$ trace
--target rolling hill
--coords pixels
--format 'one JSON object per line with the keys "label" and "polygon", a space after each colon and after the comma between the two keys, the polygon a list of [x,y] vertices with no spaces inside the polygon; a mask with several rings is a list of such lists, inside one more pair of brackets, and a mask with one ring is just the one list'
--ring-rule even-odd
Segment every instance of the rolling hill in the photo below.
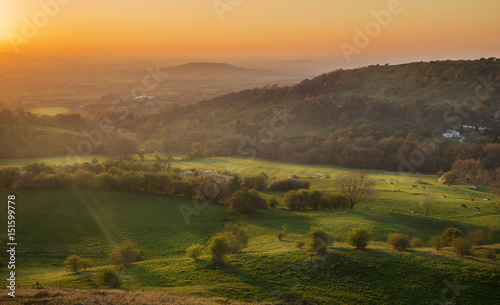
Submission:
{"label": "rolling hill", "polygon": [[193,62],[184,65],[168,67],[161,71],[169,73],[169,77],[175,79],[208,79],[231,78],[250,78],[268,76],[274,75],[274,73],[260,70],[253,70],[234,66],[229,64],[223,63]]}

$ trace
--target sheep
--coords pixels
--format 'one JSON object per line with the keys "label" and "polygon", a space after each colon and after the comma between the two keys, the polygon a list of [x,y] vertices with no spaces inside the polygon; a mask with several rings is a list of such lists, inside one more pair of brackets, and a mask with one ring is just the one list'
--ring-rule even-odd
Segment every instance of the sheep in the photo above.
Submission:
{"label": "sheep", "polygon": [[466,208],[468,207],[464,204],[462,204],[461,207]]}
{"label": "sheep", "polygon": [[475,210],[481,211],[479,207],[474,207]]}

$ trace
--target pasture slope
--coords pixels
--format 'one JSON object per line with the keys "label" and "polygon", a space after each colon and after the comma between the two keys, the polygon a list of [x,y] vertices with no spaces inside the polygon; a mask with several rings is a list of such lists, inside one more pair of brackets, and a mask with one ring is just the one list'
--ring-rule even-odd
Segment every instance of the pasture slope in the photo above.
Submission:
{"label": "pasture slope", "polygon": [[[141,193],[110,190],[50,190],[16,191],[0,190],[0,198],[7,198],[8,194],[16,193],[18,250],[17,257],[17,272],[22,288],[31,286],[38,281],[46,287],[69,289],[96,289],[91,276],[109,264],[107,257],[113,245],[128,238],[137,242],[142,251],[143,260],[121,271],[124,289],[185,296],[225,298],[241,302],[293,303],[300,300],[321,304],[444,304],[449,301],[459,304],[494,304],[499,302],[500,263],[485,260],[480,252],[486,248],[500,249],[499,213],[495,205],[499,198],[483,187],[468,189],[464,185],[442,186],[433,175],[422,175],[418,177],[435,195],[436,202],[428,217],[423,217],[419,207],[423,184],[415,185],[415,175],[378,171],[363,171],[377,182],[380,198],[369,211],[363,203],[353,210],[311,211],[287,211],[282,202],[277,209],[261,211],[256,216],[229,216],[224,206],[211,204],[191,215],[188,224],[180,211],[181,205],[196,208],[191,200]],[[351,170],[330,166],[309,166],[239,158],[209,158],[195,161],[172,163],[184,169],[212,169],[239,173],[243,176],[263,172],[272,177],[331,175],[329,179],[311,179],[311,188],[331,192],[335,190],[334,178]],[[237,223],[246,228],[251,238],[249,246],[240,254],[230,256],[223,267],[213,267],[206,256],[195,262],[185,256],[184,250],[194,243],[205,244],[212,235],[222,230],[226,220]],[[478,228],[487,232],[487,244],[470,257],[459,258],[447,248],[436,254],[428,243],[429,237],[453,226],[465,232]],[[335,235],[337,240],[326,255],[319,257],[294,248],[294,242],[303,238],[312,226],[320,226]],[[404,252],[393,251],[384,243],[387,235],[396,232],[424,239],[424,247]],[[371,231],[373,240],[366,251],[356,251],[344,242],[345,235],[354,227],[362,227]],[[91,259],[94,267],[88,272],[74,275],[64,270],[63,261],[73,253]],[[285,223],[290,234],[282,242],[275,237]],[[5,253],[6,226],[2,230],[0,252]],[[282,201],[283,193],[262,191],[264,197],[275,195]],[[0,219],[7,219],[6,210],[0,209]],[[3,289],[0,302],[9,303]],[[7,278],[6,269],[0,271],[0,278]],[[468,199],[474,195],[478,199],[473,203]],[[473,210],[471,204],[480,207],[481,211]],[[460,207],[462,203],[468,204],[468,209]]]}

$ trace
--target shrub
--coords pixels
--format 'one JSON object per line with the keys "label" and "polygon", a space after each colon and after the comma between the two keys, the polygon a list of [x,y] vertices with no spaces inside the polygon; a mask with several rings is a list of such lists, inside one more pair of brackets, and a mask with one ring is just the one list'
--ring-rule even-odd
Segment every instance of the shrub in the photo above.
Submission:
{"label": "shrub", "polygon": [[243,186],[252,189],[259,189],[259,190],[263,189],[267,189],[267,181],[268,177],[262,174],[257,174],[259,175],[254,175],[246,177],[243,180]]}
{"label": "shrub", "polygon": [[299,240],[295,241],[295,247],[299,249],[302,249],[305,245],[305,241],[303,240]]}
{"label": "shrub", "polygon": [[114,247],[109,257],[111,262],[116,265],[120,265],[124,267],[131,264],[131,263],[139,261],[141,258],[140,252],[137,247],[137,244],[131,241],[125,241],[122,243]]}
{"label": "shrub", "polygon": [[206,250],[212,261],[216,265],[220,265],[223,263],[226,256],[231,253],[231,248],[226,237],[221,234],[215,234],[210,240]]}
{"label": "shrub", "polygon": [[346,209],[350,207],[350,203],[348,198],[346,196],[339,194],[337,194],[331,195],[326,194],[322,196],[321,201],[319,208],[324,209]]}
{"label": "shrub", "polygon": [[203,246],[199,244],[195,244],[186,249],[186,255],[196,261],[201,255],[203,251]]}
{"label": "shrub", "polygon": [[477,247],[483,245],[484,243],[484,233],[481,229],[477,229],[468,233],[467,238],[471,243],[472,245]]}
{"label": "shrub", "polygon": [[267,204],[268,208],[272,208],[272,209],[276,208],[279,204],[279,201],[278,201],[276,196],[272,195],[274,196],[272,196],[268,199]]}
{"label": "shrub", "polygon": [[361,228],[356,228],[352,230],[351,231],[347,238],[347,242],[358,249],[365,249],[368,244],[370,240],[370,234],[365,230]]}
{"label": "shrub", "polygon": [[387,243],[390,245],[394,248],[400,251],[402,251],[409,247],[410,242],[409,240],[409,236],[405,234],[396,233],[388,234]]}
{"label": "shrub", "polygon": [[301,210],[311,208],[316,210],[320,207],[322,200],[322,194],[318,191],[312,191],[301,189],[296,191],[292,190],[286,193],[284,197],[284,201],[288,209],[295,210]]}
{"label": "shrub", "polygon": [[287,237],[286,236],[288,232],[288,228],[286,224],[285,224],[282,229],[283,237]]}
{"label": "shrub", "polygon": [[247,188],[243,188],[232,195],[225,201],[225,205],[227,206],[229,211],[236,214],[241,214],[248,215],[254,213],[258,209],[267,209],[268,206],[266,201],[258,195],[258,193],[254,190],[250,190]]}
{"label": "shrub", "polygon": [[410,243],[410,247],[415,249],[417,248],[421,248],[423,244],[421,238],[415,237],[411,239]]}
{"label": "shrub", "polygon": [[432,235],[431,238],[430,242],[432,246],[437,250],[435,251],[440,251],[444,246],[443,242],[442,237],[441,235]]}
{"label": "shrub", "polygon": [[496,259],[496,254],[495,250],[491,249],[485,249],[483,252],[483,256],[487,259],[493,261]]}
{"label": "shrub", "polygon": [[461,231],[458,229],[453,227],[449,227],[443,232],[441,236],[443,245],[446,247],[451,245],[451,242],[456,238],[460,237],[461,235]]}
{"label": "shrub", "polygon": [[288,179],[282,179],[274,180],[269,188],[269,189],[273,190],[282,191],[286,191],[302,189],[309,189],[310,187],[310,182],[306,180],[302,180],[290,178],[286,178]]}
{"label": "shrub", "polygon": [[115,288],[116,289],[121,287],[121,282],[119,274],[117,270],[110,268],[109,268],[102,270],[97,276],[97,283],[101,286],[109,288],[107,289],[111,289]]}
{"label": "shrub", "polygon": [[451,244],[450,244],[454,252],[461,256],[461,257],[472,254],[472,245],[470,241],[464,238],[460,237],[459,237],[452,240]]}
{"label": "shrub", "polygon": [[287,226],[286,224],[285,224],[282,229],[283,230],[277,233],[277,237],[280,241],[284,239],[286,236],[288,231]]}
{"label": "shrub", "polygon": [[228,244],[230,247],[233,254],[239,253],[243,249],[248,246],[249,239],[248,235],[244,229],[235,224],[226,224],[224,229],[222,233],[227,239]]}
{"label": "shrub", "polygon": [[307,235],[307,243],[308,249],[311,253],[316,254],[323,254],[327,252],[327,248],[333,243],[333,236],[321,228],[313,227]]}

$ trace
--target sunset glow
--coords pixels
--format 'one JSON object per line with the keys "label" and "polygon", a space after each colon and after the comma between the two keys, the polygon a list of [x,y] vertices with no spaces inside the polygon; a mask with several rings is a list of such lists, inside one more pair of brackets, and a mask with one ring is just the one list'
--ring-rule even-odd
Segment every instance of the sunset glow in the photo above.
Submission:
{"label": "sunset glow", "polygon": [[[297,1],[233,1],[233,7],[226,1],[179,0],[165,1],[99,1],[95,0],[81,1],[32,0],[20,1],[8,0],[0,3],[0,51],[9,52],[17,51],[28,54],[91,55],[119,54],[136,56],[149,55],[237,55],[241,56],[312,55],[342,55],[339,46],[342,42],[353,44],[356,27],[361,29],[374,20],[373,14],[387,9],[389,5],[399,5],[402,12],[392,15],[388,26],[383,26],[363,52],[374,54],[400,54],[433,53],[448,56],[459,56],[498,55],[500,42],[498,38],[500,2],[491,0],[472,1],[401,1],[387,0],[346,2],[317,0],[311,2]],[[35,24],[37,33],[31,37],[22,34],[29,26],[26,22]],[[223,4],[217,8],[216,3]]]}

